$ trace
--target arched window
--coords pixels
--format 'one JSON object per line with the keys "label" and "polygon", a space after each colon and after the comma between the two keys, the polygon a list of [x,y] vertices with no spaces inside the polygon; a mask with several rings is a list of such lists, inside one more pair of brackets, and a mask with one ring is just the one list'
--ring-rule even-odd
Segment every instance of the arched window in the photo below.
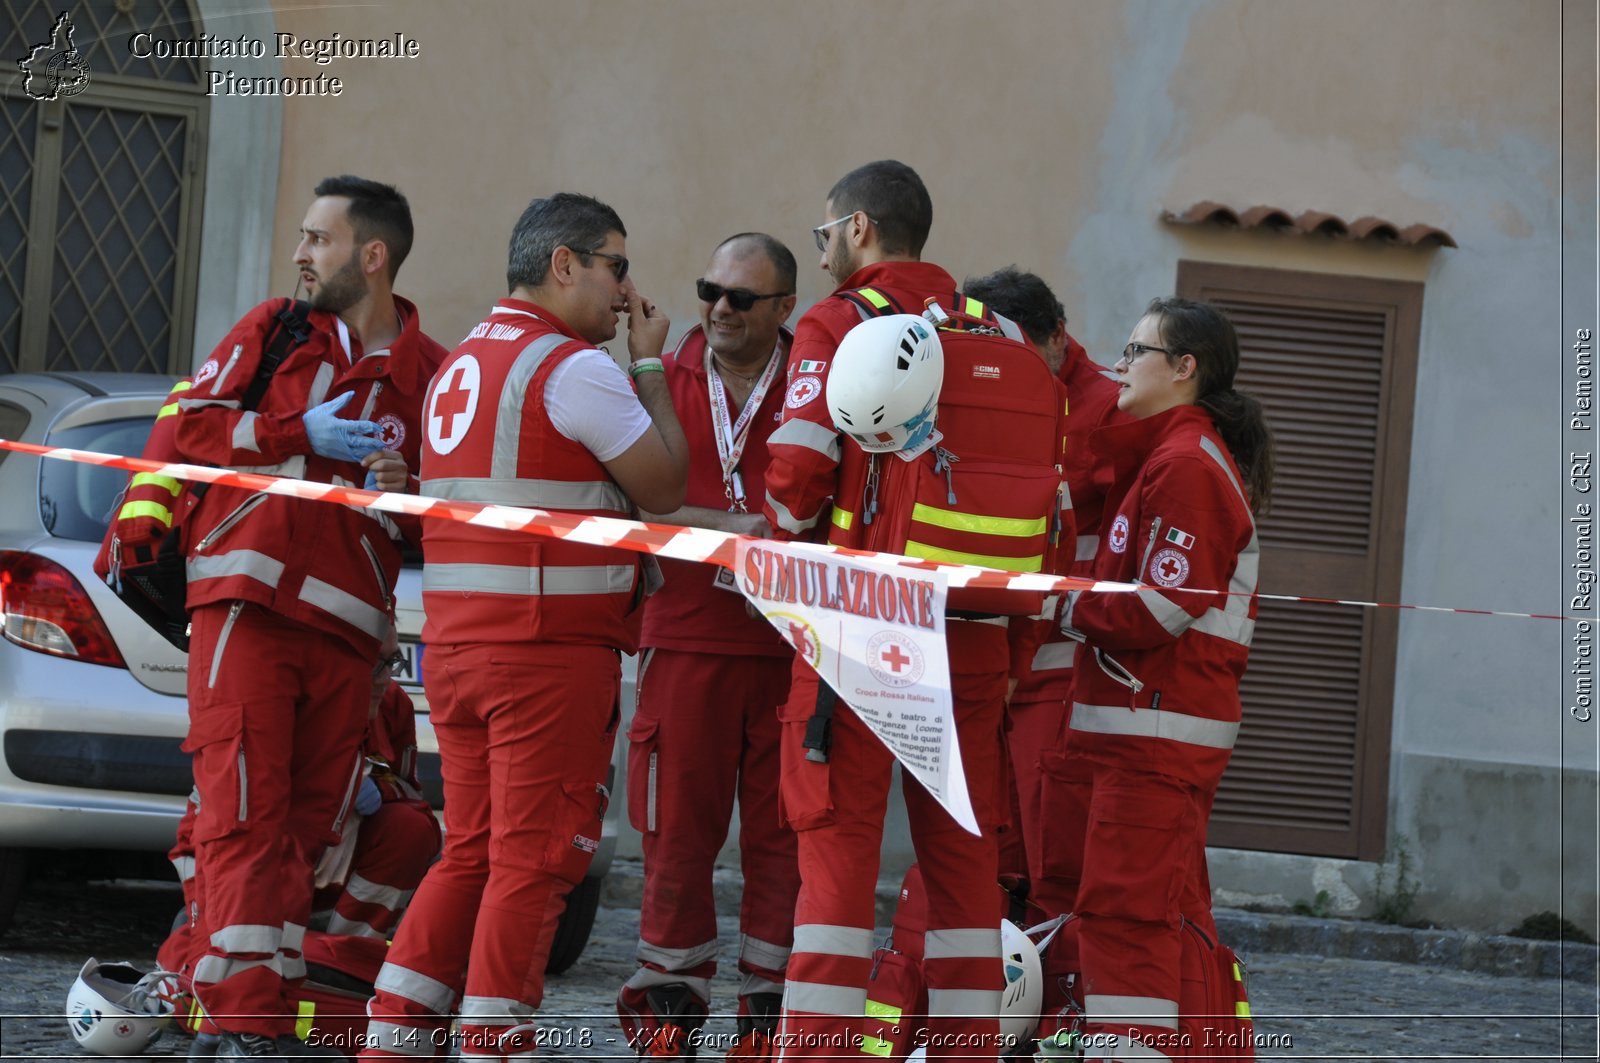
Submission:
{"label": "arched window", "polygon": [[188,372],[190,363],[205,170],[207,102],[202,59],[139,56],[131,45],[136,33],[162,40],[194,40],[203,32],[197,12],[188,0],[88,0],[41,2],[8,0],[15,17],[0,19],[0,352],[0,370],[99,370]]}

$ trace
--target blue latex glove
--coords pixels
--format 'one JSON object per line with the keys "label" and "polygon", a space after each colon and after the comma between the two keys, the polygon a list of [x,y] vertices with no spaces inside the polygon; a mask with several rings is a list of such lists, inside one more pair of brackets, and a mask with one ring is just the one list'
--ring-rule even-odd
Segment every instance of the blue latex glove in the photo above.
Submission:
{"label": "blue latex glove", "polygon": [[376,473],[369,469],[363,483],[363,490],[376,491],[380,490],[377,484],[376,477]]}
{"label": "blue latex glove", "polygon": [[382,795],[377,785],[371,778],[367,776],[363,781],[355,800],[355,810],[363,816],[370,816],[382,807]]}
{"label": "blue latex glove", "polygon": [[359,462],[368,454],[384,447],[379,435],[379,426],[372,421],[340,419],[337,414],[353,397],[354,392],[347,392],[312,409],[302,417],[307,436],[314,452],[321,456],[338,461]]}

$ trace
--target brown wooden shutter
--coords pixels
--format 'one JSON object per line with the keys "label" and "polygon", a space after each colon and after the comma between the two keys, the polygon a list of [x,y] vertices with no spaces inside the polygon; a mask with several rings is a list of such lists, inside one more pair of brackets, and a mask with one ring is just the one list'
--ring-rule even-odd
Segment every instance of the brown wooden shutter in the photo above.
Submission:
{"label": "brown wooden shutter", "polygon": [[[1387,602],[1398,600],[1422,284],[1181,261],[1177,292],[1215,303],[1227,310],[1239,333],[1242,358],[1235,385],[1261,399],[1276,437],[1277,463],[1272,510],[1260,520],[1262,593]],[[1215,846],[1375,859],[1384,851],[1396,626],[1394,611],[1263,599],[1242,692],[1245,717],[1233,757],[1216,799],[1209,840]]]}

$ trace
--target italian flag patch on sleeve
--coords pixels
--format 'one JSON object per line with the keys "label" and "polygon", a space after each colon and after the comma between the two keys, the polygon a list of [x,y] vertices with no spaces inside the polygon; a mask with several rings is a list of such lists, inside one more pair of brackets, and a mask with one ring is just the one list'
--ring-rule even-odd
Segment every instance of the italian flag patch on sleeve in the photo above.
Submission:
{"label": "italian flag patch on sleeve", "polygon": [[1192,548],[1195,542],[1194,536],[1175,527],[1171,527],[1166,533],[1165,537],[1166,541],[1184,549]]}
{"label": "italian flag patch on sleeve", "polygon": [[802,360],[798,366],[797,373],[818,373],[823,372],[826,368],[826,363],[822,361]]}

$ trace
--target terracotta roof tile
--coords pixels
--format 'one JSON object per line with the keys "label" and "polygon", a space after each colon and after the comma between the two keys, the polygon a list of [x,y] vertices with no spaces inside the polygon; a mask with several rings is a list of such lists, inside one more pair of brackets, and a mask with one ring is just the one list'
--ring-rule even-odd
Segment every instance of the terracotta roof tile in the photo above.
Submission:
{"label": "terracotta roof tile", "polygon": [[1185,225],[1206,225],[1245,229],[1262,229],[1300,234],[1319,234],[1325,236],[1415,247],[1458,246],[1453,237],[1444,230],[1421,223],[1401,227],[1394,222],[1371,214],[1349,221],[1331,212],[1306,210],[1295,216],[1284,208],[1268,205],[1256,205],[1238,212],[1228,205],[1209,200],[1197,202],[1183,211],[1162,210],[1160,217],[1165,223]]}

